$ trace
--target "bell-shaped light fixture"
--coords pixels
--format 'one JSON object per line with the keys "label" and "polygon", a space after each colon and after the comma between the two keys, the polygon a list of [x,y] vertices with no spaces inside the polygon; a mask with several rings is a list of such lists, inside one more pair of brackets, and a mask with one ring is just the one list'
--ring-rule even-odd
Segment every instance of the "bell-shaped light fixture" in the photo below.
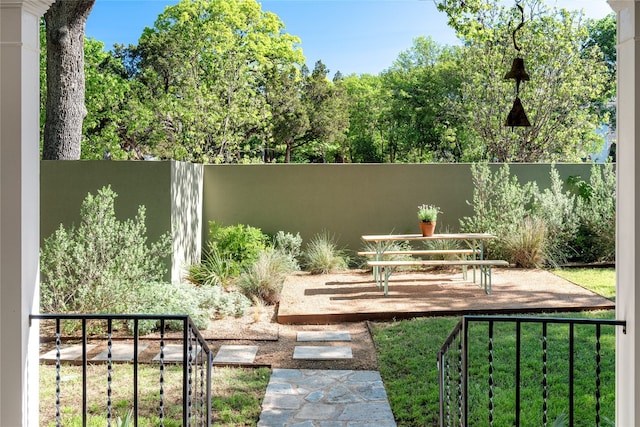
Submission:
{"label": "bell-shaped light fixture", "polygon": [[531,125],[527,117],[520,99],[519,97],[516,97],[514,101],[513,106],[505,122],[505,126],[512,127],[527,127]]}
{"label": "bell-shaped light fixture", "polygon": [[514,79],[518,82],[523,81],[529,81],[530,78],[528,74],[525,69],[524,62],[524,58],[517,57],[513,60],[511,69],[504,77],[505,80],[510,79]]}
{"label": "bell-shaped light fixture", "polygon": [[[520,82],[531,80],[525,69],[524,60],[519,55],[513,60],[511,70],[505,74],[504,79],[512,79],[516,80],[516,96],[511,110],[505,122],[505,126],[511,127],[512,129],[517,126],[522,127],[527,127],[531,125],[527,117],[519,97],[520,87]],[[516,6],[520,12],[521,17],[521,21],[512,33],[513,44],[516,51],[520,53],[521,49],[516,42],[516,33],[523,27],[525,22],[524,17],[524,9],[520,4],[521,0],[515,0]]]}

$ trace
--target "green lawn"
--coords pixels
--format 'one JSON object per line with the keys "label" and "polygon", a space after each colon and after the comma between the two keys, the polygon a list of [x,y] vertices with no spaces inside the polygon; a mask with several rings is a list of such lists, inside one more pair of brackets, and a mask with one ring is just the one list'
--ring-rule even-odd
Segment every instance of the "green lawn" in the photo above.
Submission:
{"label": "green lawn", "polygon": [[[234,368],[214,367],[212,376],[212,404],[214,417],[212,425],[229,427],[248,426],[255,426],[260,414],[262,400],[269,380],[270,372],[269,368]],[[80,366],[61,366],[61,420],[63,426],[82,426],[81,410],[82,392],[82,371]],[[139,364],[139,426],[158,426],[159,378],[159,370],[157,365]],[[88,426],[104,427],[106,418],[106,401],[107,379],[106,364],[88,366]],[[165,368],[164,379],[165,420],[164,425],[168,427],[182,425],[182,366],[170,365]],[[131,364],[115,364],[113,368],[112,396],[114,421],[117,417],[124,419],[131,408],[132,397],[133,371]],[[54,365],[40,365],[40,426],[55,426],[55,403],[56,371]]]}
{"label": "green lawn", "polygon": [[[439,410],[439,395],[437,362],[437,353],[458,321],[460,317],[435,317],[373,324],[372,331],[378,355],[379,367],[398,426],[430,426],[438,424]],[[514,381],[513,363],[515,351],[515,333],[513,325],[497,325],[494,331],[496,338],[494,343],[496,364],[493,376],[497,385],[493,401],[496,408],[494,425],[513,425],[514,393],[512,386]],[[522,414],[523,425],[539,426],[542,405],[541,378],[541,350],[540,325],[522,325],[522,354],[527,356],[522,367],[523,398],[525,403]],[[470,395],[471,401],[471,425],[487,425],[488,405],[487,326],[478,324],[473,326],[470,333],[472,358]],[[568,325],[549,327],[548,346],[548,381],[553,381],[548,414],[550,422],[567,414],[568,410],[563,398],[567,394],[568,360],[566,355]],[[606,326],[602,339],[602,409],[603,423],[614,419],[615,383],[614,361],[615,357],[615,330]],[[609,297],[615,296],[615,272],[611,269],[585,269],[579,272],[573,270],[553,271],[559,275],[570,274],[573,282]],[[577,379],[576,390],[582,391],[576,399],[576,406],[580,412],[576,415],[577,425],[594,425],[593,375]],[[586,337],[586,329],[576,326],[576,361],[578,371],[594,373],[594,344],[590,334]],[[613,311],[555,314],[552,317],[582,317],[613,318]]]}
{"label": "green lawn", "polygon": [[614,268],[570,268],[568,269],[557,269],[551,270],[551,272],[572,282],[588,289],[615,302],[615,281],[616,277]]}

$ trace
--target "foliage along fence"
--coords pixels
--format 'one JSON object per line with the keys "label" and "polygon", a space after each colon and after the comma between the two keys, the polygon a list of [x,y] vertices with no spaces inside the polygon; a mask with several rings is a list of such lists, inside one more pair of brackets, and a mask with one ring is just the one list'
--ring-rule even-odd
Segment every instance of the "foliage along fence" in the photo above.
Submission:
{"label": "foliage along fence", "polygon": [[[170,231],[174,241],[169,280],[179,281],[187,264],[198,261],[210,220],[224,225],[247,224],[260,228],[264,233],[273,234],[280,230],[300,234],[305,242],[324,230],[337,238],[339,245],[351,251],[357,251],[363,246],[359,236],[365,234],[418,233],[417,206],[424,203],[438,205],[443,213],[438,216],[437,232],[459,230],[459,219],[474,213],[468,203],[473,197],[471,164],[272,164],[250,165],[200,165],[170,161],[151,162],[103,161],[42,161],[41,166],[41,242],[62,224],[69,226],[79,221],[81,204],[86,195],[108,185],[117,193],[116,214],[121,219],[134,217],[139,204],[147,207],[147,226],[149,239],[155,241],[163,232]],[[510,171],[521,183],[535,181],[542,190],[549,186],[550,164],[510,164]],[[562,181],[574,176],[589,181],[592,164],[555,164]],[[499,168],[503,164],[491,164],[492,168]]]}

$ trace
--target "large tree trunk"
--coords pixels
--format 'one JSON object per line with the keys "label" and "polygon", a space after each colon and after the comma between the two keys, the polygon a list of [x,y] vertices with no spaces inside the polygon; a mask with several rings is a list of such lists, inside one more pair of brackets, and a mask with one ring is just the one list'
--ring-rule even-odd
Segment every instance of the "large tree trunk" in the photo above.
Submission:
{"label": "large tree trunk", "polygon": [[47,47],[47,88],[46,115],[44,133],[43,160],[80,160],[80,145],[83,120],[87,113],[84,101],[85,91],[84,68],[84,41],[86,20],[96,0],[57,0],[45,15]]}

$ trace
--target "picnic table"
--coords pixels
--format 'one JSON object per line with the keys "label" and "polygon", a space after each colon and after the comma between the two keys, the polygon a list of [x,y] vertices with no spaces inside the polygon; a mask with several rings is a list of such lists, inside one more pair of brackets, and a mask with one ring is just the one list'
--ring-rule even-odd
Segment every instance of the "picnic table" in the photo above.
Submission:
{"label": "picnic table", "polygon": [[[467,276],[466,267],[473,267],[473,282],[476,283],[476,268],[479,272],[480,280],[479,284],[487,294],[491,294],[491,275],[493,266],[508,266],[508,262],[501,260],[489,260],[484,258],[484,242],[497,237],[488,233],[446,233],[429,236],[423,236],[419,234],[381,235],[364,235],[360,237],[364,242],[373,244],[374,251],[360,251],[357,255],[373,257],[367,264],[372,267],[374,279],[379,288],[383,288],[385,296],[388,295],[388,286],[389,278],[397,267],[408,266],[461,266],[463,270],[463,277],[466,281]],[[461,241],[466,244],[466,248],[454,249],[427,249],[423,250],[411,249],[404,250],[390,249],[393,242],[406,241],[429,241],[431,240],[452,240]],[[391,260],[387,258],[392,255],[424,256],[431,255],[456,255],[459,259],[423,259]]]}

